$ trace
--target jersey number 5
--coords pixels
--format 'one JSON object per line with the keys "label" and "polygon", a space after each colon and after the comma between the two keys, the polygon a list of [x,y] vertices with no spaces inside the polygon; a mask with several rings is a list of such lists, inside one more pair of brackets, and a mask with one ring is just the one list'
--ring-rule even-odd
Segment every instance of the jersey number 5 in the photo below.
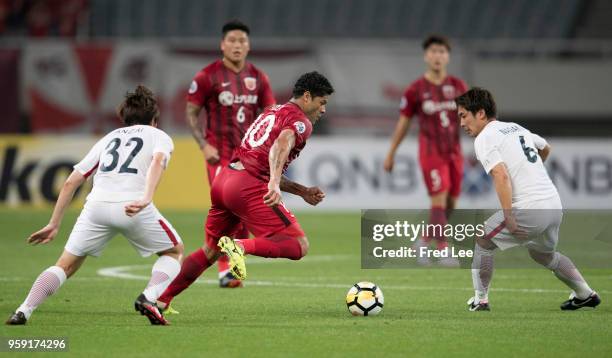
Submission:
{"label": "jersey number 5", "polygon": [[[138,169],[129,167],[129,166],[138,153],[140,152],[143,146],[143,139],[138,137],[134,137],[129,139],[125,145],[126,147],[131,146],[131,143],[135,143],[135,147],[134,147],[129,155],[119,169],[119,173],[125,173],[138,174]],[[117,150],[121,144],[121,140],[118,138],[113,138],[109,143],[106,148],[107,149],[106,154],[112,157],[111,161],[108,165],[103,163],[100,168],[100,172],[109,172],[113,170],[117,167],[119,160],[119,153]]]}
{"label": "jersey number 5", "polygon": [[522,147],[523,151],[529,162],[534,163],[537,161],[537,157],[538,155],[535,149],[527,146],[525,141],[524,136],[519,136],[520,143]]}
{"label": "jersey number 5", "polygon": [[450,119],[449,119],[447,111],[441,111],[439,115],[440,119],[441,126],[444,128],[447,128],[450,124]]}

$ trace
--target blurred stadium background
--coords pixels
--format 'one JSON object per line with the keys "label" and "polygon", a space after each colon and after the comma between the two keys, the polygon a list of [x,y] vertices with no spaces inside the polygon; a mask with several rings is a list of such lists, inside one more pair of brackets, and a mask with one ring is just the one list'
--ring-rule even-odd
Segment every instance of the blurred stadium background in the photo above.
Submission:
{"label": "blurred stadium background", "polygon": [[[416,122],[401,149],[394,175],[383,174],[382,163],[397,116],[399,98],[404,87],[424,71],[420,40],[429,33],[444,33],[453,41],[450,72],[467,80],[468,84],[490,88],[498,101],[500,119],[517,122],[548,138],[554,147],[548,168],[568,208],[612,208],[612,22],[612,3],[605,0],[466,0],[461,2],[449,0],[313,0],[305,2],[272,0],[249,1],[175,0],[0,0],[0,169],[0,206],[45,206],[54,201],[62,181],[97,137],[119,124],[113,112],[125,92],[141,82],[158,93],[162,112],[161,127],[173,135],[178,149],[155,202],[163,209],[205,209],[209,203],[202,156],[191,138],[184,118],[185,94],[194,73],[219,56],[220,27],[229,19],[238,18],[251,26],[251,53],[248,59],[268,73],[278,102],[286,102],[296,76],[313,68],[327,74],[336,88],[326,119],[316,130],[317,135],[289,173],[304,183],[323,186],[329,195],[320,208],[335,210],[375,207],[427,208],[429,204],[416,160]],[[461,208],[496,207],[496,198],[490,183],[475,160],[467,160]],[[286,199],[295,209],[306,208],[300,200]],[[473,144],[465,137],[464,152],[470,157]],[[82,190],[76,205],[82,202],[86,190]]]}

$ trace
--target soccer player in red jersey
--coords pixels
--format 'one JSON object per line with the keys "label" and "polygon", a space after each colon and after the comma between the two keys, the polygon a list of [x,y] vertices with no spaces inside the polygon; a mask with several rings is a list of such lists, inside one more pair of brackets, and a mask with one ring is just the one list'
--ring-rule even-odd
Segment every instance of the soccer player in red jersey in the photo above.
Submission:
{"label": "soccer player in red jersey", "polygon": [[[249,49],[249,28],[241,22],[232,21],[225,24],[222,29],[222,38],[220,46],[224,57],[208,65],[196,74],[188,91],[186,111],[186,117],[195,139],[203,152],[206,162],[209,182],[212,186],[213,180],[221,168],[228,165],[234,150],[240,143],[242,137],[257,115],[258,111],[276,103],[267,75],[246,60]],[[229,270],[227,258],[224,256],[219,259],[219,275],[221,287],[238,287],[242,284],[233,277]],[[203,107],[206,112],[206,119],[200,122],[199,116]],[[244,238],[248,237],[248,231],[243,227],[239,237]]]}
{"label": "soccer player in red jersey", "polygon": [[[307,187],[291,181],[282,175],[290,163],[299,155],[312,131],[312,127],[325,112],[327,102],[334,89],[324,76],[315,71],[303,75],[298,79],[293,89],[293,97],[288,103],[265,110],[249,128],[229,165],[222,168],[213,183],[211,191],[212,206],[206,220],[206,239],[204,245],[185,259],[179,274],[157,301],[162,308],[167,307],[172,299],[190,285],[212,264],[220,257],[222,251],[230,257],[230,268],[237,278],[247,277],[242,254],[251,254],[256,256],[297,260],[306,255],[309,245],[307,238],[293,214],[282,203],[281,190],[300,196],[310,205],[317,205],[325,196],[322,190],[317,187]],[[252,239],[232,241],[228,236],[236,231],[240,222],[244,223],[248,230],[256,236]]]}
{"label": "soccer player in red jersey", "polygon": [[[393,170],[396,151],[406,134],[413,116],[418,116],[420,129],[419,136],[419,159],[424,180],[431,200],[430,223],[445,225],[448,217],[454,208],[460,194],[463,171],[463,161],[459,136],[459,124],[454,99],[468,90],[462,79],[446,74],[450,55],[450,45],[447,39],[441,36],[431,35],[423,41],[424,58],[427,68],[424,75],[409,85],[401,99],[399,119],[391,141],[390,149],[384,162],[384,168],[388,173]],[[444,237],[435,237],[438,249],[443,249],[448,246]],[[431,237],[421,238],[417,245],[429,245]],[[440,261],[441,264],[455,265],[459,263],[445,259]],[[428,259],[419,259],[420,264],[429,264]]]}

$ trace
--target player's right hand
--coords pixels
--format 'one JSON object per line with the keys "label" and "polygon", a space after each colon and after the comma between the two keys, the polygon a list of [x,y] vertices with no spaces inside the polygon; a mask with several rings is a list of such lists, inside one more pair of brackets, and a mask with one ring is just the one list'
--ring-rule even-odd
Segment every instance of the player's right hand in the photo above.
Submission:
{"label": "player's right hand", "polygon": [[220,159],[218,151],[215,147],[207,143],[206,143],[203,149],[202,150],[206,161],[210,164],[214,164],[218,163]]}
{"label": "player's right hand", "polygon": [[264,199],[264,204],[268,206],[273,207],[281,203],[282,198],[281,191],[279,185],[271,181],[268,184],[268,191],[265,196],[264,194],[263,201]]}
{"label": "player's right hand", "polygon": [[390,173],[391,172],[392,172],[394,165],[394,156],[390,154],[388,154],[385,159],[383,165],[385,171]]}
{"label": "player's right hand", "polygon": [[55,225],[49,224],[40,230],[30,235],[27,240],[28,243],[34,245],[41,244],[45,244],[53,240],[55,236],[56,236],[58,232],[58,227]]}

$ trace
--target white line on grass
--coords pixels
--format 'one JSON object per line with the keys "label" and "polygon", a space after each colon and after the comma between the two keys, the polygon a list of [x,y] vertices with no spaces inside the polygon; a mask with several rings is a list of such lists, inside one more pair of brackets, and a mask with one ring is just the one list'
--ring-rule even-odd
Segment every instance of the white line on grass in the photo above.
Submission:
{"label": "white line on grass", "polygon": [[[313,288],[347,288],[348,284],[328,283],[289,282],[280,280],[276,281],[248,280],[244,282],[245,286],[284,287]],[[149,265],[131,265],[129,266],[121,266],[104,268],[97,271],[98,275],[109,277],[132,280],[138,280],[145,281],[149,280],[149,276],[133,274],[129,271],[151,268]],[[465,291],[472,291],[473,289],[469,287],[420,286],[398,285],[386,285],[384,289],[409,290],[418,290],[416,291],[426,290]],[[535,293],[567,293],[569,290],[553,289],[532,289],[510,288],[492,288],[491,291],[504,292]],[[206,279],[198,279],[197,283],[218,285],[218,280]],[[612,293],[612,291],[598,291],[599,293],[606,294]]]}

